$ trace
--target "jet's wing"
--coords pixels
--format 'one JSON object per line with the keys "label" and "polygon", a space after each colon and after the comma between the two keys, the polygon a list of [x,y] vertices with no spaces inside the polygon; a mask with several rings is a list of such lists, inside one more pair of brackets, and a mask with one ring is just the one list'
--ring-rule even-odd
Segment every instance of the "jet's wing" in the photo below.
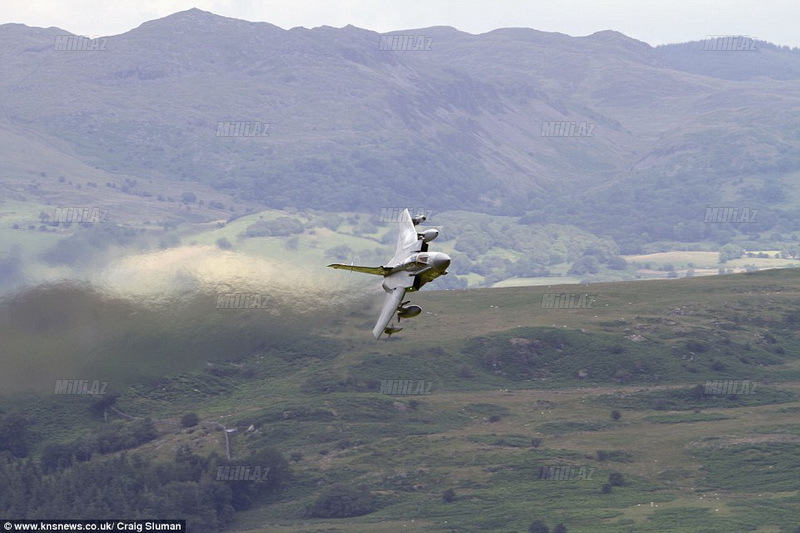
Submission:
{"label": "jet's wing", "polygon": [[334,263],[326,266],[336,269],[341,269],[360,272],[363,273],[379,275],[385,275],[390,269],[382,266],[378,267],[374,267],[358,266],[351,264]]}
{"label": "jet's wing", "polygon": [[396,246],[395,255],[387,266],[392,267],[400,265],[412,253],[419,252],[424,241],[419,238],[408,209],[404,209],[400,217],[398,238]]}
{"label": "jet's wing", "polygon": [[[398,308],[403,301],[404,296],[406,292],[406,287],[398,286],[386,294],[381,314],[373,330],[373,335],[377,340],[383,334],[386,327],[392,319]],[[408,277],[413,280],[413,277]]]}

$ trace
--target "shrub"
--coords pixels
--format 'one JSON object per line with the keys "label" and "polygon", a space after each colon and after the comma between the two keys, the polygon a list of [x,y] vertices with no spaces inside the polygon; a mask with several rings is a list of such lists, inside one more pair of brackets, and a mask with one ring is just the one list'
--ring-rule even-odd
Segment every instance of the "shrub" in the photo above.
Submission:
{"label": "shrub", "polygon": [[375,501],[373,497],[365,486],[356,487],[344,484],[338,484],[331,487],[320,496],[306,511],[306,516],[312,518],[345,518],[365,515],[375,511]]}
{"label": "shrub", "polygon": [[180,420],[181,426],[187,428],[196,426],[200,420],[199,416],[195,413],[187,413],[182,416]]}
{"label": "shrub", "polygon": [[528,533],[549,533],[549,529],[543,521],[539,520],[534,520],[530,525],[528,529]]}
{"label": "shrub", "polygon": [[622,486],[626,484],[623,474],[619,472],[611,472],[608,477],[609,484],[613,486]]}

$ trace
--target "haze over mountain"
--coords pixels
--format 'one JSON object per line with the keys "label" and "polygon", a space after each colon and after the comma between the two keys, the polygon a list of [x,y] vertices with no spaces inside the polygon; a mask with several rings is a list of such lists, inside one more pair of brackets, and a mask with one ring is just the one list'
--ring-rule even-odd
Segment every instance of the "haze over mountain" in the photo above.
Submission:
{"label": "haze over mountain", "polygon": [[[23,202],[48,203],[70,188],[64,182],[98,184],[79,191],[80,205],[111,201],[124,207],[129,197],[165,200],[186,191],[210,201],[217,213],[197,211],[197,220],[217,219],[234,206],[373,212],[384,206],[414,205],[436,210],[460,209],[526,217],[523,221],[571,224],[615,239],[629,254],[648,242],[664,240],[729,242],[738,227],[703,224],[705,206],[734,205],[759,210],[759,218],[745,229],[751,234],[781,225],[779,233],[800,230],[794,196],[800,161],[800,52],[756,41],[753,51],[708,51],[702,41],[654,48],[610,30],[579,38],[524,28],[504,28],[476,36],[441,26],[396,32],[426,46],[387,51],[386,36],[354,26],[281,29],[274,25],[237,20],[194,9],[149,22],[121,35],[109,37],[98,51],[56,50],[56,39],[69,34],[57,28],[32,28],[16,24],[0,25],[0,135],[6,147],[0,156],[3,195]],[[221,121],[261,122],[261,136],[218,137]],[[139,222],[178,208],[151,202]],[[109,175],[118,189],[102,188]],[[576,122],[572,136],[562,122]]]}

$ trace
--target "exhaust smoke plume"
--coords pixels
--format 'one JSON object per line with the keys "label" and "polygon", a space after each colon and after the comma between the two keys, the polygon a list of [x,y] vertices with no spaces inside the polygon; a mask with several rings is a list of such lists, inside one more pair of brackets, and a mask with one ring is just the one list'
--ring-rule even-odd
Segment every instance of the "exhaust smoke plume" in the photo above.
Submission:
{"label": "exhaust smoke plume", "polygon": [[110,388],[119,389],[140,378],[155,377],[199,367],[209,360],[234,360],[255,351],[289,343],[342,319],[342,310],[369,305],[372,286],[329,270],[321,264],[301,265],[248,256],[210,246],[193,246],[123,257],[84,279],[39,285],[7,297],[0,307],[0,337],[3,341],[0,363],[0,394],[25,390],[52,391],[56,379],[108,380]]}

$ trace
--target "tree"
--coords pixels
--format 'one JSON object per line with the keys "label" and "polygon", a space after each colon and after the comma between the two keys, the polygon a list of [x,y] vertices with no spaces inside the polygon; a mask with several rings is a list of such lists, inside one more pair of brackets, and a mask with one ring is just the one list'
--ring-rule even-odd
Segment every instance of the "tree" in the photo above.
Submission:
{"label": "tree", "polygon": [[549,533],[549,529],[543,521],[539,520],[534,520],[528,528],[528,533]]}
{"label": "tree", "polygon": [[63,444],[50,444],[44,448],[40,461],[43,471],[47,473],[63,468],[70,467],[73,463],[73,455],[71,446]]}
{"label": "tree", "polygon": [[320,220],[321,225],[335,232],[341,225],[344,221],[342,217],[334,213],[329,213],[322,216]]}
{"label": "tree", "polygon": [[180,422],[183,427],[187,428],[197,426],[200,420],[199,416],[195,413],[185,413],[181,418]]}
{"label": "tree", "polygon": [[599,265],[597,259],[593,256],[584,256],[574,263],[568,273],[570,276],[590,274],[595,274],[599,272]]}
{"label": "tree", "polygon": [[613,486],[622,486],[626,484],[623,474],[619,472],[611,472],[608,477],[609,484]]}
{"label": "tree", "polygon": [[357,487],[345,484],[338,484],[331,487],[320,496],[306,511],[306,516],[313,518],[343,518],[360,516],[371,513],[375,510],[375,499],[364,485]]}
{"label": "tree", "polygon": [[456,500],[456,495],[455,491],[451,488],[447,488],[442,495],[442,501],[446,503],[450,503]]}
{"label": "tree", "polygon": [[96,396],[92,401],[89,408],[93,415],[105,418],[106,412],[109,407],[113,406],[119,396],[118,392]]}
{"label": "tree", "polygon": [[459,235],[454,246],[455,250],[465,253],[473,260],[478,258],[489,249],[492,245],[491,239],[485,231],[479,231],[475,229],[470,229]]}
{"label": "tree", "polygon": [[690,394],[691,398],[698,400],[706,398],[705,388],[703,384],[697,384],[692,390]]}
{"label": "tree", "polygon": [[627,263],[625,259],[619,256],[616,256],[609,259],[607,263],[609,268],[615,270],[625,270],[627,267]]}
{"label": "tree", "polygon": [[719,253],[719,262],[723,263],[729,260],[737,259],[741,257],[746,251],[741,247],[733,244],[729,244],[724,246],[723,246]]}
{"label": "tree", "polygon": [[8,451],[14,456],[22,458],[28,456],[29,446],[30,429],[29,431],[30,422],[28,418],[18,413],[5,414],[0,419],[0,451]]}
{"label": "tree", "polygon": [[[251,507],[259,497],[279,491],[282,485],[289,479],[290,473],[288,462],[276,448],[267,447],[245,458],[233,460],[221,460],[218,465],[227,466],[250,465],[255,479],[245,481],[239,480],[226,481],[231,490],[232,496],[231,502],[235,510],[242,510]],[[256,468],[261,474],[256,476]]]}
{"label": "tree", "polygon": [[460,377],[468,379],[474,377],[473,371],[470,367],[466,365],[463,365],[459,368],[458,373],[459,377]]}
{"label": "tree", "polygon": [[621,418],[621,414],[620,411],[616,410],[612,410],[610,415],[613,420],[617,421]]}
{"label": "tree", "polygon": [[553,532],[554,533],[567,533],[567,529],[565,525],[561,522],[554,527]]}

